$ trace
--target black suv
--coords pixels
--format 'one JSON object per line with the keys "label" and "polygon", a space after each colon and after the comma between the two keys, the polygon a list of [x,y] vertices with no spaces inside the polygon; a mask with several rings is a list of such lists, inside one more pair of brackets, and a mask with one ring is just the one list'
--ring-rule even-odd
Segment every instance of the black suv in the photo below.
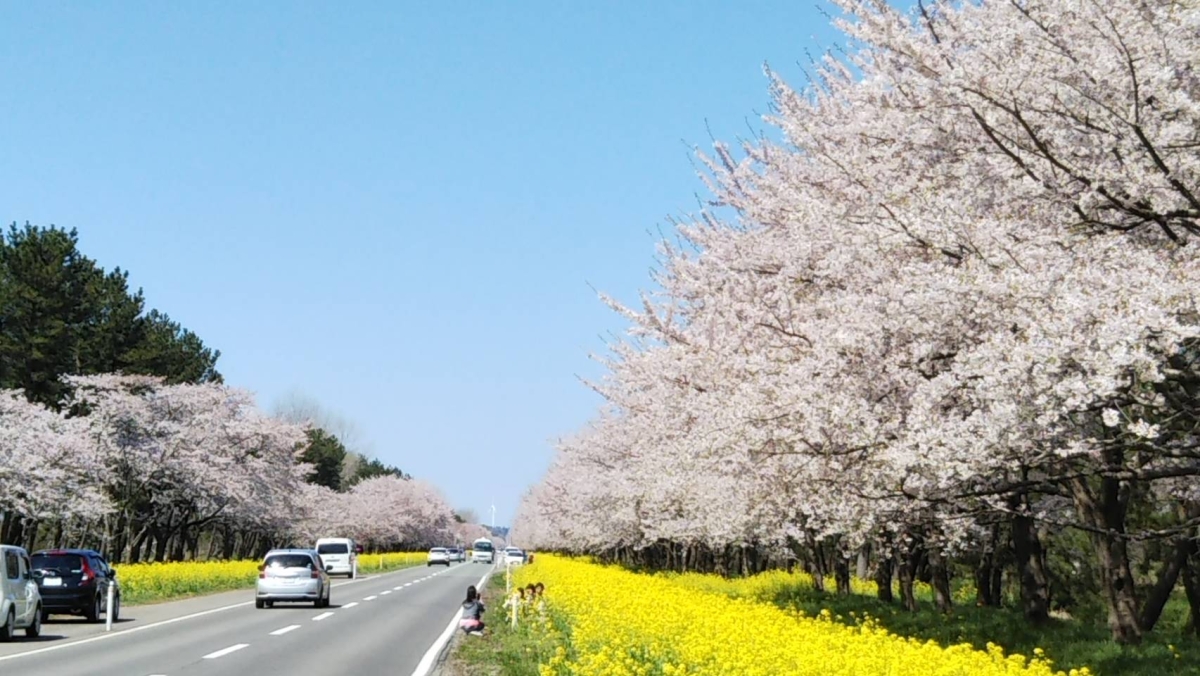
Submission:
{"label": "black suv", "polygon": [[107,597],[109,585],[113,586],[114,598],[111,618],[115,623],[119,617],[120,603],[120,589],[115,572],[97,551],[84,549],[54,549],[34,552],[31,557],[33,575],[42,598],[44,620],[51,614],[81,614],[90,622],[97,622],[104,618],[107,611]]}

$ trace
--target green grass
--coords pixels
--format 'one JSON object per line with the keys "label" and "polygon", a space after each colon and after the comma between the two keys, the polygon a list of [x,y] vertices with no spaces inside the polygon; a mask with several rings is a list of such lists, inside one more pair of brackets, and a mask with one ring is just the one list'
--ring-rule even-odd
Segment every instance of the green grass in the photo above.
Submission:
{"label": "green grass", "polygon": [[[1147,636],[1142,646],[1124,648],[1110,641],[1107,627],[1097,623],[1056,619],[1041,627],[1030,626],[1018,610],[1007,608],[982,608],[971,605],[959,605],[948,615],[941,615],[929,602],[923,602],[917,613],[906,612],[897,604],[885,604],[870,596],[821,594],[809,589],[791,589],[780,593],[773,601],[780,606],[801,609],[812,615],[826,608],[846,624],[853,624],[856,616],[871,615],[893,633],[935,641],[944,645],[967,642],[983,649],[989,641],[1004,647],[1007,653],[1031,655],[1035,648],[1041,647],[1061,670],[1088,666],[1099,676],[1180,676],[1200,674],[1200,641],[1182,636],[1181,629],[1187,609],[1186,601],[1176,598],[1170,602],[1158,629]],[[1180,654],[1178,659],[1168,646],[1173,644]]]}
{"label": "green grass", "polygon": [[528,624],[520,624],[515,630],[506,620],[503,607],[505,586],[503,574],[492,575],[483,591],[483,599],[487,610],[484,617],[487,628],[485,636],[467,636],[457,633],[448,658],[440,671],[441,676],[538,676],[538,665],[549,660],[557,646],[543,636],[542,632]]}

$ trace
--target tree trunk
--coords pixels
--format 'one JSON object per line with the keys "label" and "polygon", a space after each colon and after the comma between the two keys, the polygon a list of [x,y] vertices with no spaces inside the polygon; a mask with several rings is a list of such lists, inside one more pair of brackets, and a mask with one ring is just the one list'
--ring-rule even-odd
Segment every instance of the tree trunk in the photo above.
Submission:
{"label": "tree trunk", "polygon": [[851,589],[850,560],[840,553],[835,553],[835,575],[837,594],[840,596],[850,596]]}
{"label": "tree trunk", "polygon": [[893,571],[893,563],[891,557],[880,556],[877,561],[875,572],[875,581],[877,585],[877,594],[879,601],[891,604],[894,600],[892,585]]}
{"label": "tree trunk", "polygon": [[939,611],[943,613],[948,613],[952,611],[953,605],[949,574],[947,563],[939,547],[932,547],[928,553],[932,587],[934,592],[935,602]]}
{"label": "tree trunk", "polygon": [[[1094,495],[1091,488],[1083,478],[1071,480],[1072,496],[1081,518],[1094,528],[1089,534],[1097,554],[1100,570],[1103,595],[1108,608],[1108,623],[1113,640],[1121,644],[1139,644],[1143,636],[1138,609],[1139,605],[1125,537],[1125,526],[1127,491],[1117,479],[1101,478],[1098,495]],[[1109,465],[1119,467],[1120,463],[1113,456],[1121,452],[1109,450],[1104,455]]]}
{"label": "tree trunk", "polygon": [[902,605],[907,611],[914,612],[918,611],[918,603],[914,593],[915,571],[913,556],[909,553],[900,553],[897,557],[897,575],[899,582]]}
{"label": "tree trunk", "polygon": [[1163,565],[1155,585],[1148,594],[1143,607],[1140,622],[1142,630],[1146,632],[1152,631],[1160,618],[1163,610],[1175,587],[1181,572],[1187,563],[1195,547],[1193,541],[1185,536],[1175,540],[1171,558]]}
{"label": "tree trunk", "polygon": [[1184,634],[1200,637],[1200,551],[1194,548],[1187,561],[1182,573],[1185,594],[1189,604],[1189,614]]}
{"label": "tree trunk", "polygon": [[1011,523],[1011,535],[1013,552],[1020,582],[1022,610],[1026,620],[1036,624],[1045,622],[1049,617],[1050,596],[1049,591],[1049,579],[1044,562],[1044,552],[1032,518],[1028,514],[1028,503],[1024,496],[1017,495],[1009,500],[1009,507],[1014,510]]}
{"label": "tree trunk", "polygon": [[864,545],[857,551],[856,564],[856,576],[861,580],[867,579],[871,547],[869,543]]}

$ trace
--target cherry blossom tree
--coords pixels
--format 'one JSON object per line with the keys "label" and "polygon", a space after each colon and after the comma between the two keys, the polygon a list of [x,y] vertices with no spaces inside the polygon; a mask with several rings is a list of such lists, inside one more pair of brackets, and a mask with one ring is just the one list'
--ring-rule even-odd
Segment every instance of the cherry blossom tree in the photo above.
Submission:
{"label": "cherry blossom tree", "polygon": [[[1153,626],[1171,588],[1193,558],[1200,470],[1195,399],[1199,266],[1188,245],[1200,231],[1200,75],[1200,8],[1168,0],[1116,5],[1059,0],[920,3],[910,14],[879,1],[841,0],[840,26],[855,46],[844,62],[829,58],[816,65],[809,88],[798,92],[769,72],[776,108],[768,120],[782,131],[785,143],[756,140],[736,152],[721,144],[705,160],[716,209],[678,226],[683,247],[663,246],[663,270],[637,310],[608,301],[632,322],[628,342],[614,346],[608,377],[594,386],[607,403],[590,429],[563,444],[544,482],[527,496],[517,529],[547,546],[594,551],[671,541],[726,547],[754,543],[832,552],[842,585],[848,554],[869,542],[889,550],[905,590],[914,560],[928,560],[941,606],[950,605],[946,558],[979,547],[985,522],[1006,519],[1021,572],[1025,611],[1032,621],[1046,617],[1048,601],[1034,521],[1085,530],[1093,542],[1114,639],[1132,643]],[[1130,543],[1169,538],[1176,550],[1144,598],[1132,573]],[[1132,495],[1157,495],[1170,528],[1138,528],[1129,516]]]}

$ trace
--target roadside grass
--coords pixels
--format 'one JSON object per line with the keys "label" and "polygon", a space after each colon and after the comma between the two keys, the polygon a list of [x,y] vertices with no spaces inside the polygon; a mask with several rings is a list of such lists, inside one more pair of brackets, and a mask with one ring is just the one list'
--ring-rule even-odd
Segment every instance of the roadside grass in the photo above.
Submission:
{"label": "roadside grass", "polygon": [[[121,590],[123,604],[129,606],[159,603],[224,592],[250,589],[254,587],[258,576],[260,559],[236,561],[196,561],[115,565]],[[407,552],[403,553],[363,554],[359,562],[359,572],[367,574],[389,572],[423,564],[425,560],[424,553]]]}
{"label": "roadside grass", "polygon": [[1042,648],[1058,669],[1066,670],[1086,666],[1099,676],[1181,676],[1200,673],[1200,640],[1182,636],[1182,625],[1187,609],[1186,600],[1173,597],[1157,630],[1148,634],[1143,644],[1135,647],[1122,647],[1111,641],[1106,627],[1101,624],[1073,619],[1052,619],[1045,626],[1035,627],[1026,622],[1018,609],[978,607],[966,604],[957,605],[949,615],[942,615],[926,598],[915,613],[906,612],[897,604],[886,604],[871,596],[856,594],[845,596],[817,592],[809,588],[795,587],[778,591],[772,600],[781,607],[799,609],[812,616],[827,608],[837,621],[851,625],[868,614],[894,634],[936,641],[943,646],[965,642],[984,650],[989,642],[1003,646],[1007,654],[1032,655],[1035,648]]}
{"label": "roadside grass", "polygon": [[495,574],[489,580],[482,593],[487,610],[483,618],[488,628],[485,636],[466,636],[460,631],[456,632],[447,658],[438,671],[439,676],[539,676],[539,664],[548,662],[560,644],[543,628],[534,623],[523,621],[514,629],[509,622],[504,610],[505,582],[503,574]]}

